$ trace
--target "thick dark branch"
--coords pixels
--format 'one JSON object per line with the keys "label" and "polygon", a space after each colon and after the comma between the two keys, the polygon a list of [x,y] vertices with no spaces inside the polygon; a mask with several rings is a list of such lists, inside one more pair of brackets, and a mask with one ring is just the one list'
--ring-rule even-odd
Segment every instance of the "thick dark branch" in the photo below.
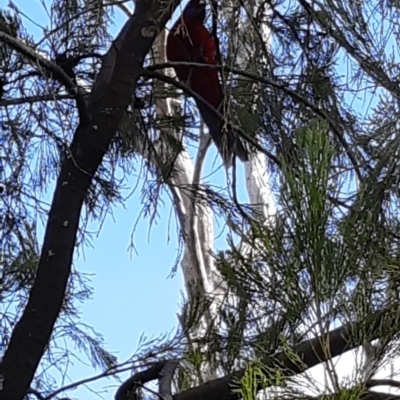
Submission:
{"label": "thick dark branch", "polygon": [[19,40],[5,33],[0,31],[0,42],[4,43],[18,52],[35,64],[46,70],[51,72],[56,79],[65,86],[66,89],[76,100],[81,123],[84,124],[89,123],[89,116],[85,100],[84,93],[70,78],[61,67],[37,53],[36,51],[23,43]]}
{"label": "thick dark branch", "polygon": [[31,388],[28,392],[29,394],[33,394],[38,400],[45,400],[45,398],[39,391],[32,389]]}
{"label": "thick dark branch", "polygon": [[389,386],[397,388],[400,388],[400,381],[398,381],[391,379],[371,379],[366,383],[366,387],[370,388],[378,386]]}
{"label": "thick dark branch", "polygon": [[[369,316],[366,320],[355,323],[349,323],[318,337],[304,341],[294,347],[290,353],[283,351],[272,356],[266,356],[262,361],[267,375],[271,371],[279,369],[282,376],[288,377],[300,374],[313,367],[356,348],[363,344],[365,338],[357,339],[362,328],[368,327],[369,341],[381,338],[391,332],[397,332],[400,326],[399,313],[397,307],[392,308]],[[172,396],[173,400],[236,400],[240,399],[240,392],[231,390],[238,387],[238,383],[245,373],[243,369],[226,376],[206,383]],[[169,362],[161,361],[149,369],[133,376],[121,385],[115,396],[115,400],[124,400],[135,398],[135,391],[144,383],[160,378],[163,370],[167,368]],[[362,400],[400,400],[400,396],[389,396],[382,393],[368,391],[362,396]],[[367,388],[379,385],[388,385],[397,387],[400,383],[392,380],[372,380],[366,384]],[[172,360],[167,378],[171,378],[176,365]],[[257,390],[261,390],[267,387],[260,385]],[[274,382],[273,378],[268,380],[270,385]],[[170,381],[166,381],[167,386]]]}
{"label": "thick dark branch", "polygon": [[[397,332],[400,326],[397,309],[393,308],[376,314],[371,315],[367,320],[359,323],[349,323],[332,331],[328,334],[305,341],[299,344],[292,349],[292,353],[282,352],[276,354],[265,358],[262,362],[264,365],[267,373],[275,368],[279,368],[284,376],[288,377],[302,373],[311,368],[332,358],[359,347],[362,343],[356,339],[359,335],[360,327],[368,326],[369,338],[370,341],[377,339],[386,335],[390,332]],[[232,388],[237,387],[238,381],[244,376],[244,369],[215,380],[209,381],[202,385],[185,391],[173,396],[174,400],[237,400],[241,397],[238,392],[232,393]],[[378,395],[374,392],[369,392],[378,397],[371,397],[364,400],[381,400]],[[295,363],[293,353],[302,361]],[[265,388],[259,386],[259,391]]]}
{"label": "thick dark branch", "polygon": [[[400,400],[400,396],[396,395],[392,395],[387,393],[376,392],[370,391],[366,391],[360,395],[359,399],[362,400]],[[333,400],[337,399],[337,392],[332,394],[325,394],[317,397],[305,396],[294,398],[291,400]],[[349,393],[348,397],[349,399],[353,398],[351,392],[353,388],[348,389],[344,389],[344,391],[348,391]],[[346,399],[346,393],[342,391],[341,395]],[[358,398],[355,395],[354,398]]]}
{"label": "thick dark branch", "polygon": [[[82,206],[93,178],[105,154],[136,89],[137,82],[143,70],[143,62],[157,35],[170,17],[176,6],[174,0],[169,3],[159,1],[137,0],[134,15],[127,21],[122,34],[116,39],[103,60],[108,69],[102,68],[95,82],[89,102],[90,124],[80,123],[74,135],[73,140],[64,160],[57,182],[49,214],[36,276],[27,305],[12,334],[11,339],[0,366],[0,376],[4,378],[3,389],[0,393],[0,400],[22,400],[26,395],[42,356],[50,339],[62,305],[71,268]],[[39,58],[43,66],[55,67],[46,60]],[[7,36],[5,41],[15,45],[14,39]],[[54,71],[65,74],[56,67]],[[17,49],[21,49],[19,41]],[[3,33],[0,38],[5,38]]]}
{"label": "thick dark branch", "polygon": [[161,371],[159,375],[159,393],[160,397],[164,400],[172,400],[172,384],[173,376],[178,365],[178,361],[174,360],[171,360],[166,362]]}
{"label": "thick dark branch", "polygon": [[400,396],[386,393],[370,391],[367,391],[361,395],[360,400],[400,400]]}
{"label": "thick dark branch", "polygon": [[[261,360],[267,374],[275,370],[280,370],[282,376],[288,377],[300,374],[313,367],[356,348],[364,343],[365,338],[360,338],[359,332],[368,327],[369,336],[368,341],[378,339],[398,330],[400,326],[398,307],[394,307],[369,316],[366,320],[355,323],[349,323],[318,337],[304,341],[294,347],[290,353],[283,351],[271,356],[267,356]],[[231,391],[238,388],[238,383],[244,374],[244,370],[240,370],[231,374],[190,389],[173,396],[173,400],[238,400],[241,396],[238,390]],[[114,400],[125,400],[136,397],[126,397],[133,394],[143,383],[160,378],[161,372],[169,366],[166,361],[161,361],[149,369],[133,376],[120,386]],[[389,396],[382,393],[368,391],[362,396],[362,400],[400,400],[400,396]],[[399,382],[388,380],[372,380],[366,384],[367,388],[378,385],[385,385],[398,386]],[[176,365],[172,362],[168,376],[171,378]],[[270,386],[275,379],[267,379]],[[257,390],[261,390],[267,387],[260,385]]]}
{"label": "thick dark branch", "polygon": [[49,94],[47,95],[29,96],[20,98],[16,98],[4,99],[0,100],[0,107],[5,107],[23,104],[31,104],[39,102],[43,102],[56,101],[72,99],[75,98],[71,95],[67,95]]}
{"label": "thick dark branch", "polygon": [[138,398],[136,391],[146,383],[158,379],[161,372],[168,362],[164,360],[157,363],[148,369],[140,372],[134,375],[128,379],[120,386],[115,395],[115,400],[132,400]]}

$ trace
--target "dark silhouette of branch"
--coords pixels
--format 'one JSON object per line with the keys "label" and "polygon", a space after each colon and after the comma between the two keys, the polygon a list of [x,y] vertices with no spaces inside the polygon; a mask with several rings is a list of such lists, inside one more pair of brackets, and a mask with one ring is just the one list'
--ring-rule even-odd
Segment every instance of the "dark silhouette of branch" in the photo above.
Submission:
{"label": "dark silhouette of branch", "polygon": [[40,392],[36,390],[31,388],[32,389],[29,389],[28,393],[32,394],[39,400],[45,400],[45,398]]}
{"label": "dark silhouette of branch", "polygon": [[360,400],[400,400],[400,396],[386,393],[377,392],[371,391],[367,391],[361,395]]}
{"label": "dark silhouette of branch", "polygon": [[57,101],[62,100],[74,99],[73,95],[69,95],[47,94],[48,95],[33,96],[29,96],[20,98],[16,98],[4,99],[0,100],[0,107],[4,107],[17,105],[22,104],[31,104],[39,102]]}
{"label": "dark silhouette of branch", "polygon": [[115,400],[137,400],[138,397],[136,391],[144,384],[159,378],[159,375],[163,369],[167,364],[166,359],[155,364],[151,367],[145,370],[135,374],[129,378],[120,386],[115,395]]}
{"label": "dark silhouette of branch", "polygon": [[[148,69],[144,69],[142,75],[145,76],[157,79],[175,86],[180,89],[188,95],[194,98],[207,107],[215,116],[219,118],[223,118],[223,116],[211,105],[199,95],[186,85],[180,82],[175,79],[152,70]],[[251,137],[247,135],[244,131],[237,126],[231,124],[233,129],[238,132],[238,134],[252,145],[258,150],[263,153],[273,161],[279,166],[281,166],[281,163],[277,157],[265,149],[255,140]],[[204,64],[190,63],[173,63],[169,64],[161,64],[171,66],[174,64],[186,64],[191,65],[193,64],[202,65]]]}
{"label": "dark silhouette of branch", "polygon": [[44,400],[48,400],[52,399],[59,394],[78,387],[98,380],[110,376],[114,376],[123,372],[131,371],[133,366],[125,367],[121,367],[126,364],[131,364],[130,362],[119,365],[118,367],[114,367],[95,375],[69,384],[57,389],[50,394],[45,397],[44,396]]}
{"label": "dark silhouette of branch", "polygon": [[[345,150],[347,155],[353,166],[359,180],[362,181],[362,175],[359,168],[359,165],[345,138],[343,133],[338,127],[336,122],[324,111],[297,92],[291,89],[286,85],[275,81],[271,79],[260,76],[256,74],[226,66],[205,64],[190,62],[170,62],[147,67],[147,71],[152,72],[156,70],[168,68],[179,65],[214,68],[242,76],[265,85],[267,85],[281,90],[295,100],[305,105],[317,115],[329,123],[330,128],[337,138]],[[187,91],[184,85],[171,78],[166,77],[168,78],[168,80],[164,79],[165,82],[172,84],[184,91],[194,98],[199,99],[204,103],[202,98],[192,91]],[[271,155],[266,154],[266,151],[253,140],[247,136],[244,132],[236,128],[241,136],[247,140],[260,151],[262,152],[271,158]],[[157,74],[156,78],[162,80],[162,74]]]}
{"label": "dark silhouette of branch", "polygon": [[[80,121],[61,168],[48,217],[41,255],[38,265],[36,276],[27,305],[14,329],[0,367],[0,376],[4,379],[3,389],[0,393],[0,400],[24,400],[38,366],[51,336],[62,305],[70,272],[83,203],[93,178],[106,152],[135,91],[137,82],[143,72],[143,62],[157,35],[170,17],[179,2],[172,0],[168,3],[155,1],[137,0],[135,7],[135,11],[113,43],[103,60],[103,64],[92,90],[87,108],[90,116],[90,124],[85,124]],[[59,67],[32,52],[28,48],[2,32],[0,40],[13,46],[27,56],[61,77],[68,86],[72,82]]]}
{"label": "dark silhouette of branch", "polygon": [[[390,395],[392,394],[370,391],[366,391],[360,395],[359,399],[362,400],[400,400],[400,396],[396,395]],[[293,400],[335,400],[337,395],[337,393],[332,393],[334,394],[325,394],[320,396],[314,397],[316,396],[303,396],[300,398],[293,398]],[[348,390],[350,391],[353,389],[344,389],[344,391]],[[342,393],[343,396],[346,393]],[[350,394],[348,398],[351,398]]]}
{"label": "dark silhouette of branch", "polygon": [[375,387],[378,386],[388,386],[398,388],[400,388],[400,381],[398,381],[390,379],[371,379],[366,383],[366,387],[369,388]]}
{"label": "dark silhouette of branch", "polygon": [[[358,323],[348,323],[324,335],[303,342],[293,347],[291,355],[283,351],[272,356],[268,356],[261,360],[267,373],[272,368],[279,368],[283,376],[288,377],[302,373],[311,368],[330,359],[345,353],[358,347],[363,344],[361,338],[360,341],[356,340],[359,335],[360,327],[368,326],[369,337],[369,341],[375,340],[388,334],[388,329],[392,332],[398,331],[400,325],[397,308],[393,308],[371,315],[365,320]],[[244,370],[240,370],[218,379],[206,382],[206,383],[173,396],[173,400],[238,400],[241,395],[237,392],[232,392],[232,387],[238,387],[238,382],[244,374]],[[369,397],[364,400],[382,400],[379,397]],[[297,356],[300,362],[296,362],[293,353]],[[258,386],[258,390],[264,389],[265,387]],[[371,392],[375,396],[376,392]]]}
{"label": "dark silhouette of branch", "polygon": [[[352,350],[364,344],[364,338],[357,339],[361,330],[367,326],[370,334],[368,340],[372,341],[399,330],[400,324],[397,307],[393,306],[392,308],[371,315],[362,321],[353,323],[348,323],[325,334],[302,342],[295,346],[290,353],[283,351],[266,357],[261,361],[267,374],[275,368],[279,369],[283,377],[288,377],[300,374],[313,367],[328,360]],[[211,381],[172,396],[172,400],[238,400],[240,396],[239,390],[232,391],[238,384],[245,371],[241,370]],[[115,400],[121,400],[136,399],[135,391],[145,383],[158,378],[163,379],[162,372],[168,370],[165,379],[168,379],[162,388],[169,384],[177,364],[176,359],[169,364],[165,361],[161,361],[146,370],[134,375],[122,384],[115,395]],[[400,396],[394,396],[372,391],[367,391],[362,395],[362,400],[400,400]],[[400,382],[389,380],[372,380],[365,384],[367,388],[380,385],[389,385],[395,387],[400,387]],[[259,385],[258,391],[267,387]],[[274,380],[265,380],[272,384]],[[318,398],[310,398],[310,400],[318,400]]]}
{"label": "dark silhouette of branch", "polygon": [[90,122],[89,113],[88,114],[85,98],[85,93],[73,81],[65,72],[61,67],[37,53],[36,51],[23,43],[19,40],[3,32],[0,32],[0,41],[12,48],[31,61],[35,64],[46,70],[51,72],[56,79],[65,86],[66,89],[76,100],[78,110],[81,124],[87,124]]}
{"label": "dark silhouette of branch", "polygon": [[173,376],[178,365],[178,361],[174,360],[170,360],[165,363],[159,375],[159,394],[161,399],[168,400],[172,400],[172,384]]}

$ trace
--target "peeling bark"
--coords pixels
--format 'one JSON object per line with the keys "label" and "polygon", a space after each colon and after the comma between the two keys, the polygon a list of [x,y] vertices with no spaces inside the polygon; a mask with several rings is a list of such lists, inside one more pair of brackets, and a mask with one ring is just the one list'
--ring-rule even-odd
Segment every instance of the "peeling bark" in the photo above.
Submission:
{"label": "peeling bark", "polygon": [[[210,142],[208,135],[202,134],[197,158],[194,165],[185,148],[174,158],[173,170],[167,182],[172,194],[175,209],[185,247],[181,263],[188,300],[196,301],[206,298],[210,303],[208,309],[197,325],[186,332],[189,343],[201,338],[213,326],[215,317],[217,315],[216,296],[217,292],[222,293],[220,289],[222,278],[215,267],[213,255],[214,249],[214,216],[213,211],[208,203],[200,198],[195,192],[198,187],[206,153]],[[154,47],[155,60],[157,64],[166,62],[165,46],[166,38],[165,30],[158,38]],[[156,104],[156,111],[158,116],[173,115],[173,100],[169,98],[160,98]],[[209,366],[203,370],[203,379],[208,380],[216,377],[210,366]],[[183,330],[187,329],[185,318],[187,307],[184,307],[183,313],[179,316]],[[162,168],[158,160],[153,159],[158,168]],[[168,69],[165,74],[172,76],[172,70]],[[183,140],[175,133],[170,133],[175,135],[176,139]]]}

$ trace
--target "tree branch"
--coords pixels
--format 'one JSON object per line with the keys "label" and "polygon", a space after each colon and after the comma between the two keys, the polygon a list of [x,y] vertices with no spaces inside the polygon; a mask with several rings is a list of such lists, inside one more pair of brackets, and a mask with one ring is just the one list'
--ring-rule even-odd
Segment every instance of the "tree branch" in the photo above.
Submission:
{"label": "tree branch", "polygon": [[23,104],[31,104],[39,102],[56,101],[72,99],[74,99],[75,98],[71,95],[65,95],[50,94],[46,95],[34,96],[29,96],[20,98],[16,98],[4,99],[0,100],[0,107],[5,107]]}
{"label": "tree branch", "polygon": [[151,367],[132,376],[125,381],[118,389],[115,395],[114,400],[136,400],[137,398],[136,390],[144,384],[159,378],[159,375],[168,362],[166,360],[162,360],[155,364]]}
{"label": "tree branch", "polygon": [[[361,326],[368,326],[368,331],[370,334],[369,341],[382,337],[386,334],[385,330],[389,329],[395,331],[399,329],[400,325],[398,309],[393,308],[371,315],[365,320],[355,323],[348,323],[324,335],[302,342],[294,347],[290,354],[283,351],[271,356],[267,356],[261,361],[265,368],[266,373],[273,368],[279,368],[284,376],[288,377],[302,373],[315,366],[328,360],[361,346],[364,343],[358,343],[356,339]],[[232,393],[232,387],[237,387],[239,380],[244,376],[244,370],[240,370],[236,372],[215,380],[209,381],[202,385],[185,391],[181,393],[174,395],[174,400],[239,400],[240,394],[236,391]],[[380,398],[371,397],[364,400],[380,400]],[[295,354],[301,362],[296,362],[293,354]],[[258,390],[264,389],[265,387],[258,386]],[[269,380],[270,384],[274,380]],[[375,392],[371,392],[375,396]]]}
{"label": "tree branch", "polygon": [[367,391],[361,395],[360,400],[400,400],[400,396],[387,393],[376,392],[372,391]]}
{"label": "tree branch", "polygon": [[[345,150],[349,159],[353,166],[360,182],[362,181],[362,177],[357,160],[352,153],[343,133],[339,129],[336,122],[326,113],[315,105],[302,95],[291,89],[286,85],[261,76],[238,69],[233,68],[226,66],[205,64],[190,62],[170,62],[168,63],[160,64],[147,67],[147,71],[152,72],[159,69],[169,68],[177,65],[184,66],[215,68],[219,70],[224,70],[231,73],[239,75],[258,82],[281,90],[295,100],[305,105],[317,115],[326,121],[327,121],[331,129]],[[169,82],[193,97],[199,100],[213,110],[215,110],[198,95],[192,91],[188,91],[186,86],[169,77]],[[265,150],[252,139],[247,136],[243,131],[236,127],[235,128],[243,138],[247,140],[260,151],[264,153],[280,166],[280,163],[276,161],[276,157],[271,154],[267,154]],[[157,74],[156,79],[162,79],[162,75]]]}
{"label": "tree branch", "polygon": [[[397,331],[400,327],[398,304],[389,309],[371,315],[362,321],[354,323],[348,323],[325,334],[302,342],[292,348],[291,353],[283,351],[266,357],[261,362],[267,375],[273,369],[280,369],[282,377],[288,377],[300,374],[317,365],[361,346],[365,342],[359,343],[357,339],[361,327],[368,326],[369,338],[370,342],[387,334],[387,329]],[[232,391],[246,372],[242,369],[218,379],[207,382],[199,386],[174,395],[172,400],[238,400],[240,396],[239,390]],[[157,379],[161,371],[166,365],[166,361],[161,361],[152,367],[133,376],[123,383],[118,390],[114,400],[127,400],[126,394],[131,393],[144,383]],[[388,397],[381,397],[389,395],[370,391],[363,395],[362,400],[399,400],[400,396]],[[389,385],[395,387],[400,387],[400,383],[392,380],[372,380],[365,384],[367,388],[380,385]],[[267,386],[258,386],[258,390],[264,389],[268,386],[273,384],[274,380],[267,379]],[[171,368],[177,367],[173,360]]]}
{"label": "tree branch", "polygon": [[[107,67],[112,66],[111,70],[102,68],[95,82],[88,106],[92,124],[87,125],[80,123],[76,130],[70,147],[63,162],[49,213],[37,274],[25,309],[12,334],[11,339],[0,366],[0,376],[4,377],[3,389],[0,393],[0,400],[22,400],[26,395],[42,356],[51,337],[64,297],[73,258],[82,207],[93,177],[101,163],[136,88],[137,82],[143,71],[143,62],[155,39],[157,34],[167,22],[179,1],[172,0],[167,4],[157,1],[137,0],[135,8],[135,12],[122,29],[124,33],[116,39],[105,57]],[[44,66],[52,69],[64,79],[64,73],[47,60],[34,55],[33,58]],[[27,56],[32,57],[31,52],[2,33],[0,38],[24,51]]]}
{"label": "tree branch", "polygon": [[85,100],[84,93],[71,79],[64,71],[61,67],[37,53],[36,51],[15,38],[5,33],[0,31],[0,42],[4,43],[34,63],[47,70],[51,72],[56,79],[65,86],[66,89],[76,100],[78,110],[81,124],[85,125],[89,123],[90,119]]}
{"label": "tree branch", "polygon": [[69,390],[75,389],[78,387],[98,380],[104,378],[111,376],[114,376],[123,372],[132,371],[132,365],[122,368],[122,365],[127,364],[125,363],[117,367],[108,369],[96,375],[86,378],[74,382],[57,389],[42,399],[49,400],[60,394]]}
{"label": "tree branch", "polygon": [[365,383],[367,388],[370,388],[378,386],[389,386],[397,388],[400,388],[400,381],[398,381],[391,379],[372,379]]}
{"label": "tree branch", "polygon": [[161,371],[159,375],[159,393],[160,397],[164,400],[172,400],[172,384],[173,376],[178,365],[178,361],[171,360],[166,362]]}
{"label": "tree branch", "polygon": [[[192,97],[200,102],[204,105],[219,118],[223,118],[223,116],[211,105],[199,95],[186,85],[180,82],[173,78],[164,75],[155,71],[150,70],[151,67],[143,70],[143,76],[151,77],[170,84],[180,89],[188,95]],[[251,137],[246,134],[243,130],[236,126],[232,125],[233,129],[237,130],[238,134],[252,145],[258,150],[263,153],[267,156],[279,166],[281,166],[281,163],[277,157],[265,149],[255,140]],[[168,64],[161,64],[166,68],[167,65],[171,66],[176,63],[172,63]],[[185,64],[192,65],[197,63],[178,63],[179,64]],[[197,65],[203,65],[202,63]]]}
{"label": "tree branch", "polygon": [[[387,393],[383,393],[371,391],[366,391],[360,395],[359,399],[362,400],[400,400],[400,396],[396,395],[392,395]],[[324,394],[320,396],[316,397],[312,396],[296,397],[292,400],[335,400],[338,393],[330,393],[328,394]],[[353,388],[349,389],[343,389],[342,395],[345,399],[346,392],[351,392]],[[351,394],[349,393],[348,399],[352,398]]]}

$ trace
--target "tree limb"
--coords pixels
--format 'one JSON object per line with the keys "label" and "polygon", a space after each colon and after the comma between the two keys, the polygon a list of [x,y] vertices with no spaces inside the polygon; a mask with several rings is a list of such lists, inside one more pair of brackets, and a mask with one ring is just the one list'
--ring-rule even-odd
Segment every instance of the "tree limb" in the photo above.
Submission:
{"label": "tree limb", "polygon": [[78,110],[81,124],[87,124],[91,121],[88,113],[84,93],[81,88],[78,87],[64,71],[61,67],[37,53],[36,51],[15,38],[5,33],[0,31],[0,42],[4,43],[34,63],[47,70],[51,72],[56,79],[65,86],[66,89],[76,100]]}
{"label": "tree limb", "polygon": [[365,383],[367,388],[370,388],[378,386],[389,386],[397,388],[400,388],[400,381],[398,381],[391,379],[372,379]]}
{"label": "tree limb", "polygon": [[61,393],[78,388],[79,386],[94,382],[100,379],[116,375],[125,372],[133,370],[131,363],[129,361],[129,367],[122,367],[125,363],[117,367],[108,369],[107,370],[93,376],[79,380],[69,384],[57,389],[48,395],[43,398],[45,400],[49,400],[53,398]]}
{"label": "tree limb", "polygon": [[[358,343],[356,339],[361,326],[368,326],[368,331],[370,334],[369,340],[371,341],[384,336],[388,332],[384,330],[390,329],[394,331],[398,330],[400,324],[399,317],[399,311],[393,307],[393,308],[371,315],[365,320],[358,323],[349,323],[331,331],[327,334],[303,342],[293,347],[291,355],[283,351],[271,356],[267,356],[261,361],[264,366],[267,373],[272,368],[277,368],[281,369],[282,375],[287,377],[299,374],[321,363],[361,346],[364,343]],[[232,386],[237,388],[239,380],[244,376],[244,370],[240,370],[216,380],[209,381],[204,384],[175,395],[173,400],[239,400],[240,394],[236,391],[232,393]],[[298,357],[301,362],[294,362],[293,352]],[[364,400],[382,400],[379,398],[371,397]],[[264,389],[265,387],[258,386],[258,390]],[[375,396],[376,392],[371,392]]]}
{"label": "tree limb", "polygon": [[[300,374],[317,365],[354,349],[362,345],[357,339],[360,328],[367,326],[370,334],[369,342],[388,334],[387,329],[397,331],[400,327],[398,304],[397,306],[371,315],[358,323],[348,323],[325,334],[302,342],[295,346],[290,353],[284,351],[268,356],[260,360],[267,375],[273,369],[280,369],[282,377],[288,377]],[[237,400],[241,397],[239,391],[231,389],[237,387],[245,372],[243,369],[217,379],[209,381],[199,386],[174,395],[172,400]],[[165,365],[165,361],[161,361],[149,369],[133,376],[123,383],[116,393],[115,400],[126,400],[123,394],[130,393],[142,383],[157,379]],[[399,400],[400,396],[390,396],[384,393],[368,391],[363,395],[362,400]],[[366,383],[367,388],[380,385],[400,386],[399,382],[391,380],[372,380]],[[266,380],[267,386],[258,386],[258,390],[264,389],[272,384],[274,380]]]}
{"label": "tree limb", "polygon": [[33,96],[29,96],[20,98],[16,98],[4,99],[0,100],[0,107],[5,107],[23,104],[31,104],[39,102],[56,101],[72,99],[74,99],[73,95],[66,94],[68,95],[48,94],[47,95]]}
{"label": "tree limb", "polygon": [[[400,400],[400,396],[391,394],[371,391],[365,391],[360,395],[359,400]],[[316,397],[312,396],[296,397],[292,400],[333,400],[337,399],[337,393],[324,394],[320,396]],[[343,389],[342,395],[344,399],[347,391],[350,392],[353,388],[348,389]],[[349,393],[348,399],[352,398]]]}
{"label": "tree limb", "polygon": [[[167,4],[157,1],[137,0],[135,8],[135,12],[123,27],[124,34],[114,42],[105,58],[112,67],[112,71],[102,68],[95,82],[88,106],[92,124],[86,125],[81,122],[77,128],[70,147],[62,164],[49,214],[36,276],[27,305],[13,331],[10,342],[0,366],[0,374],[4,379],[3,389],[0,393],[0,400],[21,400],[25,397],[50,338],[61,308],[70,274],[82,206],[94,175],[101,163],[136,88],[136,84],[142,72],[144,59],[155,39],[157,34],[167,21],[176,7],[178,1],[172,0]],[[11,44],[15,45],[14,39],[1,33],[0,38]],[[55,67],[46,60],[39,57],[40,62],[44,66]],[[59,71],[58,67],[53,70],[65,79],[64,72]],[[108,80],[108,84],[97,87]],[[28,50],[27,55],[33,56]]]}
{"label": "tree limb", "polygon": [[164,400],[172,400],[172,384],[173,376],[178,365],[178,361],[171,360],[166,362],[161,371],[159,375],[159,393],[160,397]]}
{"label": "tree limb", "polygon": [[[169,68],[175,65],[182,65],[196,67],[203,67],[212,68],[220,70],[224,70],[231,73],[236,74],[261,83],[281,90],[295,100],[305,105],[317,115],[327,121],[331,129],[345,150],[349,159],[353,166],[360,182],[362,181],[362,177],[358,163],[351,150],[349,145],[346,140],[343,133],[337,126],[337,123],[324,111],[297,92],[291,89],[287,85],[280,83],[268,78],[265,78],[256,74],[226,66],[205,64],[190,62],[171,62],[163,64],[155,65],[147,67],[148,72],[160,69]],[[247,140],[260,151],[267,155],[269,157],[275,162],[277,162],[275,156],[266,153],[266,150],[259,146],[253,139],[248,137],[243,131],[235,127],[239,132],[240,136]],[[192,91],[189,92],[185,86],[179,82],[170,78],[169,82],[210,107],[202,98]],[[153,76],[161,80],[163,75],[162,76]],[[211,110],[215,110],[212,106]]]}
{"label": "tree limb", "polygon": [[151,367],[145,370],[135,374],[126,380],[118,389],[115,395],[114,400],[132,400],[137,398],[136,390],[141,387],[145,383],[158,379],[159,375],[168,362],[166,360],[162,360],[155,364]]}
{"label": "tree limb", "polygon": [[[168,83],[175,86],[183,91],[188,95],[194,98],[199,101],[207,107],[210,111],[214,113],[216,117],[222,118],[222,116],[216,109],[200,96],[190,88],[186,85],[180,82],[173,78],[164,75],[155,71],[150,70],[149,68],[143,70],[143,76],[146,76],[158,79],[161,81]],[[250,143],[258,150],[263,153],[267,156],[279,166],[281,166],[281,163],[277,157],[265,149],[255,140],[251,137],[246,134],[243,130],[236,126],[231,125],[236,131],[237,129],[239,135]],[[164,67],[168,65],[170,66],[177,63],[169,63],[171,64],[165,64]],[[189,64],[191,65],[196,63],[178,63],[181,64]],[[203,65],[202,63],[197,65]]]}

